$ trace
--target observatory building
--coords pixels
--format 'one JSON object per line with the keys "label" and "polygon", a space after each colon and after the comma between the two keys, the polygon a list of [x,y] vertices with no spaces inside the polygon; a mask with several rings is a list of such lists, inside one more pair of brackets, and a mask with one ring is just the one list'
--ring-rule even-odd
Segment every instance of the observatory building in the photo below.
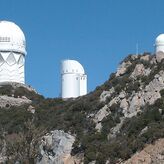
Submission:
{"label": "observatory building", "polygon": [[155,51],[157,62],[161,62],[161,61],[164,57],[164,34],[161,34],[156,38],[155,43]]}
{"label": "observatory building", "polygon": [[7,21],[0,21],[0,82],[13,82],[24,83],[24,64],[26,52],[26,45],[24,33],[22,31],[15,23]]}
{"label": "observatory building", "polygon": [[79,96],[81,96],[87,94],[87,75],[86,75],[83,67],[78,61],[72,60],[65,60],[61,62],[61,97],[64,98],[75,98]]}
{"label": "observatory building", "polygon": [[156,53],[160,52],[164,52],[164,34],[160,34],[156,39],[155,44],[156,49]]}

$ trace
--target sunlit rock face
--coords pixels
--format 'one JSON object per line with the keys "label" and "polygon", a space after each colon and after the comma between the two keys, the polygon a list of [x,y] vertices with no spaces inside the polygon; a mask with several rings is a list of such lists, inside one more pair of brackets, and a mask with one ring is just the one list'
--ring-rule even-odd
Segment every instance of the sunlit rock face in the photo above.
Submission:
{"label": "sunlit rock face", "polygon": [[40,147],[40,155],[38,159],[37,164],[74,164],[72,157],[71,158],[71,153],[74,141],[75,141],[75,137],[72,135],[61,130],[53,130],[55,131],[51,131],[51,133],[44,136],[43,136]]}
{"label": "sunlit rock face", "polygon": [[25,47],[26,49],[26,43],[24,34],[22,31],[15,23],[7,21],[0,21],[0,82],[14,82],[23,83],[25,82],[24,71],[24,65],[26,52]]}

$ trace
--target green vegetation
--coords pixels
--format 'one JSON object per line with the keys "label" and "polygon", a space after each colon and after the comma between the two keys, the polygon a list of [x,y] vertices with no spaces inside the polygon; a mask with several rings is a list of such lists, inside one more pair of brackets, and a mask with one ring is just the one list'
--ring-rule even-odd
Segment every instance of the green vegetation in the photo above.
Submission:
{"label": "green vegetation", "polygon": [[[45,133],[55,129],[61,129],[67,132],[71,132],[72,134],[76,134],[76,139],[72,153],[74,155],[78,153],[84,153],[84,163],[88,163],[91,161],[96,160],[96,164],[103,164],[110,158],[110,163],[117,163],[120,159],[125,160],[137,151],[142,149],[146,143],[151,143],[159,138],[164,137],[164,89],[160,92],[162,97],[156,101],[154,105],[147,105],[143,107],[142,112],[132,118],[127,118],[124,122],[122,127],[116,137],[109,139],[108,135],[113,127],[120,123],[120,118],[123,117],[122,110],[119,108],[120,104],[113,104],[110,108],[111,114],[106,117],[102,120],[102,131],[98,133],[95,129],[95,124],[89,116],[91,114],[95,113],[116,96],[120,94],[120,92],[124,90],[128,96],[132,94],[132,92],[136,92],[140,91],[140,87],[149,83],[160,70],[164,69],[164,61],[157,65],[148,63],[149,61],[140,60],[141,55],[137,58],[133,58],[129,56],[123,61],[131,61],[132,63],[128,68],[124,75],[117,77],[112,73],[109,79],[103,85],[99,86],[92,92],[87,95],[74,100],[72,99],[65,101],[59,98],[54,99],[50,98],[46,99],[43,97],[22,87],[14,89],[10,86],[0,87],[0,95],[14,96],[15,98],[25,96],[31,100],[32,100],[32,105],[35,109],[35,115],[27,111],[28,106],[6,108],[0,109],[0,151],[2,148],[2,144],[4,139],[6,140],[8,152],[7,157],[11,156],[9,162],[18,160],[22,163],[34,163],[38,152],[39,138]],[[151,67],[151,72],[149,76],[139,77],[135,80],[129,78],[136,65],[142,63],[146,68]],[[108,90],[114,87],[115,91],[105,102],[100,102],[99,97],[104,90],[108,91]],[[145,131],[141,131],[146,127],[147,127]],[[147,55],[148,53],[143,54]]]}

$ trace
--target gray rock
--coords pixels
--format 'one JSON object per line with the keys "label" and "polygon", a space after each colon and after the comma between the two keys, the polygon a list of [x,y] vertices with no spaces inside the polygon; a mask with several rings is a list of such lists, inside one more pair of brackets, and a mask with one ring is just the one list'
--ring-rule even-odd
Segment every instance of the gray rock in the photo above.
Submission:
{"label": "gray rock", "polygon": [[108,96],[109,98],[112,94],[113,92],[114,94],[114,88],[113,87],[108,91],[103,91],[101,95],[100,96],[100,100],[101,102],[105,102]]}
{"label": "gray rock", "polygon": [[0,145],[1,143],[0,148],[1,148],[0,155],[0,163],[6,163],[7,158],[6,153],[6,142],[3,140],[1,140]]}
{"label": "gray rock", "polygon": [[[120,104],[120,108],[124,109],[123,114],[124,112],[125,117],[131,117],[135,115],[139,112],[141,112],[140,108],[146,104],[150,104],[150,105],[154,104],[157,99],[161,98],[160,92],[163,88],[164,90],[164,71],[160,71],[159,73],[155,75],[153,80],[144,88],[140,91],[131,95],[127,101],[123,99]],[[129,107],[127,106],[129,103]]]}
{"label": "gray rock", "polygon": [[96,124],[96,127],[95,128],[99,131],[101,131],[102,126],[101,125],[101,121],[107,116],[111,113],[109,110],[108,106],[106,105],[98,111],[95,115],[93,119],[93,120]]}
{"label": "gray rock", "polygon": [[28,111],[32,113],[33,115],[35,112],[35,108],[31,105],[30,105],[27,110]]}
{"label": "gray rock", "polygon": [[129,61],[127,62],[123,62],[118,68],[116,73],[116,77],[119,76],[120,76],[126,73],[127,69],[132,63]]}
{"label": "gray rock", "polygon": [[102,126],[101,122],[97,122],[99,123],[96,123],[95,130],[96,128],[97,132],[101,132]]}
{"label": "gray rock", "polygon": [[108,103],[108,107],[110,107],[115,104],[118,104],[120,101],[120,99],[118,95],[117,97],[115,97]]}
{"label": "gray rock", "polygon": [[151,70],[150,68],[145,69],[144,65],[142,64],[137,64],[135,67],[135,68],[130,77],[130,78],[135,79],[139,76],[148,76],[150,74]]}
{"label": "gray rock", "polygon": [[16,106],[20,106],[26,104],[31,104],[32,101],[28,99],[20,98],[16,98],[7,96],[3,95],[5,96],[0,96],[0,106],[1,108],[5,107]]}
{"label": "gray rock", "polygon": [[116,137],[117,134],[120,133],[120,130],[122,126],[125,119],[125,117],[121,117],[123,118],[120,118],[120,123],[119,123],[109,131],[111,132],[109,133],[107,138],[108,138],[109,141],[110,139]]}
{"label": "gray rock", "polygon": [[143,129],[142,129],[139,135],[140,136],[147,132],[148,131],[148,127],[147,126]]}
{"label": "gray rock", "polygon": [[35,91],[33,92],[37,93],[36,90],[29,85],[24,84],[20,83],[12,82],[0,82],[0,87],[8,85],[10,85],[15,89],[20,87],[24,87],[25,88],[29,91]]}
{"label": "gray rock", "polygon": [[95,115],[93,121],[96,123],[100,122],[100,120],[101,122],[103,118],[109,114],[108,107],[106,104],[105,106],[98,111]]}
{"label": "gray rock", "polygon": [[122,91],[119,95],[118,97],[121,99],[124,99],[126,95],[126,92],[124,91]]}
{"label": "gray rock", "polygon": [[129,105],[126,98],[125,98],[121,101],[120,105],[120,109],[121,108],[126,111],[129,107]]}
{"label": "gray rock", "polygon": [[131,55],[131,59],[134,60],[139,58],[139,55]]}
{"label": "gray rock", "polygon": [[129,112],[132,113],[137,111],[140,110],[140,107],[145,105],[145,103],[141,93],[137,93],[132,99],[132,101],[130,103]]}
{"label": "gray rock", "polygon": [[149,61],[150,57],[150,55],[143,55],[145,56],[141,56],[140,60]]}
{"label": "gray rock", "polygon": [[155,56],[151,59],[150,64],[157,64],[156,56]]}
{"label": "gray rock", "polygon": [[64,164],[65,157],[66,158],[67,158],[71,156],[70,153],[71,155],[72,146],[75,140],[75,137],[61,130],[55,130],[50,133],[52,134],[48,134],[42,138],[42,143],[40,146],[40,151],[41,159],[38,159],[37,164]]}

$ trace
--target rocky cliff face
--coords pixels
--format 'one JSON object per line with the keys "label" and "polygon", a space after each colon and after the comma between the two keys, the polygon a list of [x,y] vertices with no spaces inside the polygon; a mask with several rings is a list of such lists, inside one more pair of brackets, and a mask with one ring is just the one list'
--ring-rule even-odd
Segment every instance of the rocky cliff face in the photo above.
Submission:
{"label": "rocky cliff face", "polygon": [[31,104],[31,100],[30,100],[24,96],[25,97],[19,98],[10,97],[5,95],[4,96],[0,96],[0,108],[6,108],[4,107],[9,108],[12,106],[21,106],[25,104]]}
{"label": "rocky cliff face", "polygon": [[123,164],[137,164],[135,163],[144,164],[163,164],[164,162],[164,139],[160,139],[158,140],[153,144],[146,145],[144,149],[142,151],[138,152],[131,157],[131,158],[124,162],[120,162]]}
{"label": "rocky cliff face", "polygon": [[43,164],[47,163],[52,164],[61,164],[68,163],[65,161],[69,161],[70,164],[72,163],[73,164],[74,162],[75,161],[71,160],[71,154],[72,146],[75,140],[75,137],[69,134],[64,132],[65,131],[58,130],[54,130],[56,131],[52,131],[51,134],[48,134],[42,137],[42,139],[40,147],[40,157],[37,162],[37,164]]}
{"label": "rocky cliff face", "polygon": [[12,107],[19,107],[25,105],[29,106],[28,105],[32,104],[32,101],[37,101],[39,99],[43,99],[43,96],[39,95],[31,86],[26,86],[28,85],[12,82],[6,82],[2,83],[1,81],[0,86],[0,108],[8,108],[8,109]]}
{"label": "rocky cliff face", "polygon": [[[23,163],[36,163],[41,164],[45,163],[54,164],[61,164],[100,163],[112,164],[119,163],[144,163],[163,163],[163,149],[164,145],[163,141],[164,135],[164,61],[150,54],[145,54],[141,55],[130,55],[121,63],[116,73],[111,74],[110,78],[102,85],[98,87],[92,92],[85,96],[72,100],[64,101],[60,99],[46,99],[37,95],[34,91],[28,89],[24,90],[15,88],[15,90],[7,90],[8,96],[4,95],[4,90],[0,87],[1,98],[7,97],[5,102],[0,111],[0,134],[2,134],[0,140],[0,146],[1,156],[3,160],[9,162],[13,161]],[[7,109],[5,103],[12,103]],[[26,102],[32,105],[21,106]],[[27,96],[26,100],[21,96]],[[14,97],[10,96],[14,93]]]}

